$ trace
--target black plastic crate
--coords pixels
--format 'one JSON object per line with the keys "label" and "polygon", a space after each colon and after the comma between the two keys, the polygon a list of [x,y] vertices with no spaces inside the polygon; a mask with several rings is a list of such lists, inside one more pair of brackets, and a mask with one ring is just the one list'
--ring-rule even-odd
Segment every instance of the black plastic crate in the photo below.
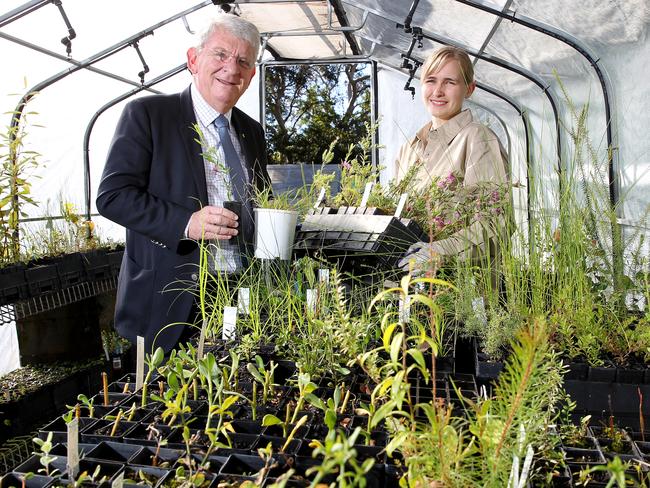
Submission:
{"label": "black plastic crate", "polygon": [[109,252],[107,255],[111,275],[117,277],[119,274],[124,253],[124,250]]}
{"label": "black plastic crate", "polygon": [[391,216],[359,213],[357,208],[356,213],[316,214],[307,216],[297,233],[294,248],[297,254],[305,253],[310,254],[318,253],[332,261],[337,261],[342,268],[369,268],[390,269],[394,267],[410,245],[420,240],[420,236],[416,235],[405,226],[400,219]]}
{"label": "black plastic crate", "polygon": [[81,253],[73,253],[61,256],[57,261],[59,276],[62,288],[70,287],[79,284],[85,280],[85,271]]}
{"label": "black plastic crate", "polygon": [[28,298],[29,292],[26,280],[25,270],[26,268],[24,264],[16,264],[1,268],[0,269],[0,303],[3,304],[12,303],[18,300]]}
{"label": "black plastic crate", "polygon": [[57,291],[61,288],[61,284],[59,276],[58,267],[55,263],[50,263],[27,268],[25,274],[30,295],[32,296],[36,296]]}
{"label": "black plastic crate", "polygon": [[91,251],[83,254],[83,258],[86,277],[87,281],[98,281],[110,278],[111,276],[111,268],[107,252],[102,250],[95,251]]}

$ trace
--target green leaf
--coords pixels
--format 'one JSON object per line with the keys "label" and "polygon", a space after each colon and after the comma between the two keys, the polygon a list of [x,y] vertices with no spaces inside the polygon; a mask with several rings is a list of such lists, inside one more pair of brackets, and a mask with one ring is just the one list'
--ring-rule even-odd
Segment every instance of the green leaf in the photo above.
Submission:
{"label": "green leaf", "polygon": [[372,417],[369,426],[368,426],[370,430],[374,429],[379,423],[392,414],[394,406],[392,401],[390,401],[378,408],[376,412]]}
{"label": "green leaf", "polygon": [[325,423],[326,425],[330,430],[334,430],[336,423],[337,418],[336,413],[335,411],[328,409],[325,413]]}
{"label": "green leaf", "polygon": [[308,393],[310,394],[305,395],[305,400],[310,404],[323,411],[327,409],[326,405],[322,399],[314,395],[313,393]]}
{"label": "green leaf", "polygon": [[254,379],[260,383],[264,384],[264,379],[255,365],[251,363],[248,363],[246,367],[248,372],[252,375]]}
{"label": "green leaf", "polygon": [[404,335],[404,332],[398,332],[394,337],[391,344],[390,353],[390,358],[393,363],[398,363],[399,353],[401,348]]}
{"label": "green leaf", "polygon": [[154,368],[158,367],[163,362],[164,358],[164,351],[162,347],[158,347],[154,353],[152,358],[151,359],[151,363]]}
{"label": "green leaf", "polygon": [[271,414],[266,414],[263,418],[262,422],[262,426],[282,425],[283,421],[276,416]]}
{"label": "green leaf", "polygon": [[400,324],[396,322],[387,326],[383,334],[383,345],[385,350],[388,351],[394,329]]}
{"label": "green leaf", "polygon": [[418,349],[410,348],[412,349],[407,350],[407,354],[409,354],[415,360],[419,367],[423,369],[424,370],[426,369],[425,360],[423,355],[421,351]]}

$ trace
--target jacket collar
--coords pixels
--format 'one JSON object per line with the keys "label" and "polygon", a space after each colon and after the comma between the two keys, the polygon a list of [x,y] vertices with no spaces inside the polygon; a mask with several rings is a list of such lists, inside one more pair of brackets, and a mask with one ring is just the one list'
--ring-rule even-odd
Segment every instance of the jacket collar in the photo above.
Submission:
{"label": "jacket collar", "polygon": [[470,110],[465,109],[436,129],[433,126],[433,124],[431,120],[416,133],[416,139],[424,143],[433,135],[430,133],[436,133],[436,138],[440,139],[448,146],[453,140],[466,126],[470,124],[473,120]]}
{"label": "jacket collar", "polygon": [[180,93],[181,116],[179,121],[180,125],[179,128],[186,152],[187,159],[190,163],[191,170],[197,190],[198,197],[202,205],[208,205],[208,198],[205,171],[200,145],[195,141],[198,137],[194,129],[196,122],[196,116],[194,112],[190,86]]}

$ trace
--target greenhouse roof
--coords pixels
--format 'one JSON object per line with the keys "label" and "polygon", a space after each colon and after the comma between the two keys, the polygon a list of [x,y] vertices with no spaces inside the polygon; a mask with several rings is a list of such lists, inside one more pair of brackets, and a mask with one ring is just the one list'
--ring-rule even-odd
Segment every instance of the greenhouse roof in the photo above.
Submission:
{"label": "greenhouse roof", "polygon": [[[513,174],[524,181],[529,164],[544,168],[549,181],[554,181],[557,171],[570,170],[570,157],[560,164],[559,159],[572,145],[568,132],[580,107],[589,107],[588,126],[595,156],[609,165],[607,177],[612,200],[627,197],[618,214],[629,222],[637,221],[648,203],[650,144],[646,135],[650,117],[645,89],[638,89],[650,57],[648,33],[650,9],[646,0],[583,1],[553,0],[542,2],[531,0],[340,0],[318,1],[282,0],[241,0],[237,2],[170,0],[111,1],[53,0],[20,1],[5,0],[0,18],[0,46],[5,70],[2,81],[3,95],[19,93],[3,103],[6,113],[15,109],[19,97],[37,89],[39,94],[27,109],[38,113],[34,121],[48,129],[35,132],[34,148],[50,160],[42,191],[68,184],[68,194],[81,182],[82,150],[91,153],[92,186],[96,185],[117,113],[106,108],[106,118],[97,113],[106,103],[138,93],[146,82],[148,92],[176,92],[190,82],[184,69],[185,53],[197,25],[211,13],[229,8],[258,25],[266,52],[259,61],[287,60],[308,62],[357,59],[375,62],[376,110],[383,123],[380,128],[384,162],[393,159],[397,147],[427,119],[417,99],[419,66],[430,52],[444,43],[464,47],[474,59],[478,87],[471,104],[495,129],[509,149]],[[253,116],[259,114],[259,94],[252,90],[239,102]],[[86,151],[83,138],[91,139]]]}

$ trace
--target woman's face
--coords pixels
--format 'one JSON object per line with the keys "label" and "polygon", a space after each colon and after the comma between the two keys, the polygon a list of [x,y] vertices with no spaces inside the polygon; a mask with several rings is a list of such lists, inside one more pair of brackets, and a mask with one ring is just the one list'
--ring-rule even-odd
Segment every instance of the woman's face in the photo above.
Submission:
{"label": "woman's face", "polygon": [[459,113],[462,109],[463,100],[473,92],[475,84],[466,85],[462,76],[459,62],[453,59],[446,61],[435,73],[430,73],[426,78],[422,80],[422,97],[425,105],[431,115],[444,123]]}

